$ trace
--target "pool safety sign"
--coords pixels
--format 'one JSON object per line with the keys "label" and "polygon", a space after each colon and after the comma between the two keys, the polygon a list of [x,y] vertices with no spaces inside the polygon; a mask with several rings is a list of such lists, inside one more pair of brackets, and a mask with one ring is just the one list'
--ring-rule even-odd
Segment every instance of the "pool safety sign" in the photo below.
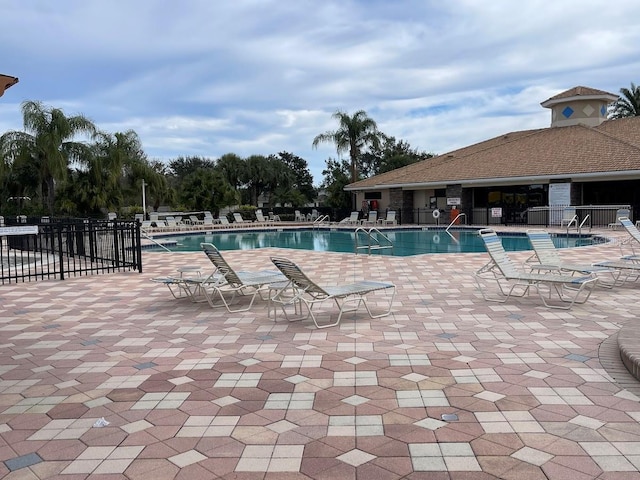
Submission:
{"label": "pool safety sign", "polygon": [[0,236],[28,235],[31,234],[38,234],[38,226],[12,226],[10,227],[0,227]]}
{"label": "pool safety sign", "polygon": [[502,216],[502,209],[501,207],[497,207],[495,208],[491,208],[491,217],[494,218],[501,218]]}

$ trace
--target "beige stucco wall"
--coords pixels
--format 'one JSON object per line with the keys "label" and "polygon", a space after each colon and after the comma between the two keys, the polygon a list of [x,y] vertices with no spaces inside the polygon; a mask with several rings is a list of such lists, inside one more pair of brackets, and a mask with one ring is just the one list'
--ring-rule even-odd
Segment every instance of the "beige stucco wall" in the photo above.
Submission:
{"label": "beige stucco wall", "polygon": [[[600,100],[584,100],[580,101],[576,100],[568,103],[564,103],[557,105],[552,108],[552,119],[551,126],[556,127],[567,126],[579,124],[590,126],[597,126],[606,120],[606,112],[607,102]],[[562,113],[568,106],[573,110],[573,114],[568,118]],[[601,108],[605,106],[605,115],[601,115]]]}

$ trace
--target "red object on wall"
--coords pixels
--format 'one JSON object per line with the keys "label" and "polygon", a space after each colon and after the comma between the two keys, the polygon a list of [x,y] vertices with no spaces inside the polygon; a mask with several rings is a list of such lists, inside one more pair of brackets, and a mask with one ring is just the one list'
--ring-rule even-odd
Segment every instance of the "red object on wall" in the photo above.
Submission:
{"label": "red object on wall", "polygon": [[450,221],[455,223],[453,224],[457,225],[460,224],[460,218],[458,217],[459,213],[459,211],[454,207],[453,206],[450,212]]}
{"label": "red object on wall", "polygon": [[376,200],[371,200],[370,203],[370,209],[373,211],[377,211],[378,209],[378,201]]}

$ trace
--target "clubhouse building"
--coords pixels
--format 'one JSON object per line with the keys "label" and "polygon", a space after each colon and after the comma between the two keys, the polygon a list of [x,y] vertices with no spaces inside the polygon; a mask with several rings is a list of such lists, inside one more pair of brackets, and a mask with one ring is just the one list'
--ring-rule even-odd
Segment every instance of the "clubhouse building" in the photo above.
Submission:
{"label": "clubhouse building", "polygon": [[450,211],[465,213],[470,223],[478,224],[499,223],[532,223],[529,217],[537,211],[552,206],[629,206],[640,215],[640,116],[607,121],[607,106],[618,99],[618,95],[579,85],[546,100],[540,105],[551,110],[551,124],[549,128],[511,132],[348,185],[344,189],[356,193],[358,205],[375,200],[380,211],[393,210],[401,212],[401,223],[434,223],[436,210],[446,219],[453,218]]}

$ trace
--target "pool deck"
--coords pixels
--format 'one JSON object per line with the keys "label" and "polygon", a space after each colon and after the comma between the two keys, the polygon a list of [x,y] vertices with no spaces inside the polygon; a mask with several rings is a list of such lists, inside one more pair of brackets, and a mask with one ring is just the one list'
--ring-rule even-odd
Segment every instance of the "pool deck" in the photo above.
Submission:
{"label": "pool deck", "polygon": [[[370,319],[364,310],[346,315],[339,327],[317,330],[310,321],[296,322],[269,319],[265,303],[258,301],[249,312],[236,313],[172,297],[166,287],[150,279],[175,274],[180,266],[195,265],[207,273],[212,267],[203,253],[143,252],[144,273],[124,273],[0,286],[0,479],[62,479],[366,479],[531,479],[535,480],[640,479],[640,383],[625,370],[619,355],[618,334],[637,346],[639,283],[629,283],[613,289],[596,288],[588,302],[569,311],[547,310],[536,295],[499,304],[482,300],[472,274],[489,259],[486,253],[381,257],[272,248],[223,252],[229,263],[245,271],[272,268],[269,257],[275,254],[293,259],[317,282],[335,285],[360,279],[392,281],[398,286],[393,311],[387,318]],[[562,257],[579,264],[620,257],[617,243],[561,251]],[[627,238],[623,231],[600,230],[616,239]],[[531,252],[509,254],[522,262]]]}

